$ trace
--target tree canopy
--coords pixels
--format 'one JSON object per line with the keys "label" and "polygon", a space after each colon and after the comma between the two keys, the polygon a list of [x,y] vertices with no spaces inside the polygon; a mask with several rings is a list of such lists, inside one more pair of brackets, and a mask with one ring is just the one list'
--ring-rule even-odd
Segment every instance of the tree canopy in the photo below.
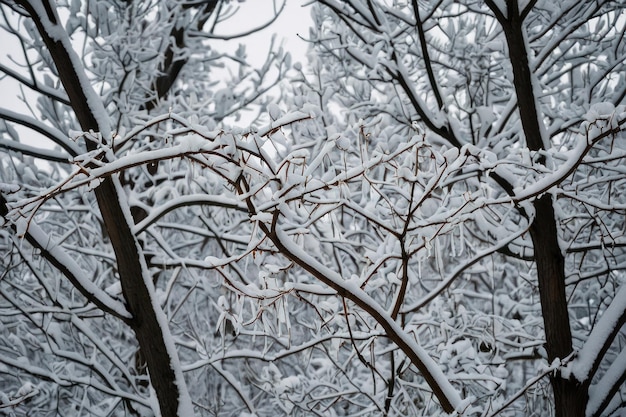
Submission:
{"label": "tree canopy", "polygon": [[[8,415],[183,416],[417,416],[421,415],[508,416],[618,416],[625,408],[626,237],[626,133],[626,14],[620,1],[454,1],[318,0],[311,5],[308,63],[297,63],[277,44],[265,45],[267,61],[259,67],[249,65],[244,45],[232,53],[220,50],[221,28],[236,21],[238,8],[255,7],[252,1],[88,1],[2,0],[2,30],[21,46],[21,54],[0,60],[4,81],[20,85],[23,102],[0,104],[0,248],[0,412]],[[272,24],[285,2],[272,4],[275,18],[241,27],[241,37]],[[243,111],[250,126],[236,126]]]}

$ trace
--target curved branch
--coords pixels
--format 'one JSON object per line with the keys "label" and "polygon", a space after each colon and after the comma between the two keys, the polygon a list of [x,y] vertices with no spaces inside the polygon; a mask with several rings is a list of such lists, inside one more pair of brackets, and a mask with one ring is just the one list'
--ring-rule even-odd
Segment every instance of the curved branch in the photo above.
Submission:
{"label": "curved branch", "polygon": [[268,27],[277,20],[280,15],[284,9],[286,5],[286,0],[284,0],[282,4],[278,10],[272,18],[268,21],[260,25],[248,30],[236,34],[228,35],[216,35],[212,33],[207,33],[197,30],[189,31],[189,35],[203,38],[210,39],[224,40],[226,41],[240,38],[245,37],[262,30]]}
{"label": "curved branch", "polygon": [[0,71],[14,79],[23,85],[27,86],[32,90],[40,93],[60,103],[70,106],[71,104],[68,98],[65,96],[60,95],[58,90],[49,87],[45,85],[41,85],[35,80],[30,80],[22,75],[13,70],[6,66],[0,63]]}
{"label": "curved branch", "polygon": [[595,417],[600,417],[610,404],[614,396],[620,389],[626,380],[626,349],[624,349],[617,357],[602,378],[595,384],[590,387],[590,394],[593,393],[587,407],[586,412],[588,416]]}
{"label": "curved branch", "polygon": [[626,118],[614,123],[614,126],[602,132],[595,137],[580,141],[576,147],[570,151],[572,155],[561,167],[550,175],[538,182],[528,187],[511,197],[514,202],[518,203],[529,200],[535,197],[543,195],[551,189],[566,179],[578,168],[584,157],[593,147],[597,143],[603,139],[616,134],[623,130],[626,123]]}
{"label": "curved branch", "polygon": [[445,412],[450,413],[461,410],[463,403],[459,394],[446,377],[439,366],[426,352],[381,306],[356,284],[345,280],[338,274],[315,259],[294,243],[282,228],[277,225],[279,211],[275,211],[273,217],[271,228],[264,224],[260,225],[264,232],[274,243],[281,253],[308,272],[317,279],[335,290],[339,296],[349,299],[373,317],[383,328],[386,334],[407,356],[418,369],[437,398]]}
{"label": "curved branch", "polygon": [[498,408],[488,415],[488,417],[494,417],[499,414],[507,408],[512,404],[519,398],[527,393],[528,389],[539,382],[547,376],[557,370],[559,366],[555,365],[549,367],[542,372],[538,375],[528,381],[525,386],[520,389]]}
{"label": "curved branch", "polygon": [[37,120],[16,112],[4,108],[0,108],[0,118],[6,121],[15,123],[28,128],[36,132],[41,134],[65,150],[70,156],[74,157],[84,152],[73,142],[69,141],[67,135],[64,134],[56,129]]}
{"label": "curved branch", "polygon": [[500,24],[503,24],[506,20],[506,18],[507,10],[501,10],[496,4],[494,0],[485,0],[485,3],[492,12],[493,12],[496,19]]}
{"label": "curved branch", "polygon": [[435,96],[439,109],[443,109],[443,100],[436,81],[427,45],[423,24],[420,17],[418,1],[417,0],[413,0],[413,6],[418,34],[419,39],[422,52],[422,58],[423,58],[431,88]]}
{"label": "curved branch", "polygon": [[455,136],[453,131],[445,123],[435,121],[433,117],[428,112],[426,104],[417,94],[415,90],[412,86],[406,68],[394,50],[391,56],[396,67],[395,69],[388,65],[385,65],[387,71],[401,87],[410,100],[413,107],[427,127],[435,133],[448,141],[453,147],[461,148],[461,143]]}
{"label": "curved branch", "polygon": [[[573,360],[567,369],[563,371],[563,376],[567,378],[570,374],[577,380],[582,383],[589,383],[598,371],[601,361],[624,324],[626,324],[626,284],[621,287],[608,307],[594,327],[587,340],[579,352],[577,357]],[[626,348],[619,356],[624,356]],[[613,365],[617,364],[616,360]]]}
{"label": "curved branch", "polygon": [[69,163],[69,158],[67,154],[52,150],[43,149],[34,147],[18,142],[12,140],[0,139],[0,148],[30,156],[52,162]]}
{"label": "curved branch", "polygon": [[502,249],[507,247],[511,242],[520,237],[528,231],[528,227],[526,227],[506,239],[504,239],[493,246],[477,254],[470,260],[456,268],[457,269],[435,289],[429,292],[427,296],[402,310],[403,313],[415,312],[429,303],[446,289],[469,267],[473,265],[485,257],[500,251]]}
{"label": "curved branch", "polygon": [[152,210],[148,216],[133,228],[133,232],[137,234],[142,232],[168,213],[182,207],[196,205],[203,205],[216,206],[233,209],[244,212],[247,212],[247,208],[240,201],[226,198],[227,197],[199,194],[191,195],[182,196]]}

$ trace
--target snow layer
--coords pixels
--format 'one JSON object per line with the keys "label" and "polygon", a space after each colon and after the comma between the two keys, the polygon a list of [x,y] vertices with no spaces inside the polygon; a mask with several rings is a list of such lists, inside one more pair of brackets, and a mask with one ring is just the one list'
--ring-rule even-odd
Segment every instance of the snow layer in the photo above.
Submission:
{"label": "snow layer", "polygon": [[[194,415],[193,405],[184,377],[176,346],[169,328],[168,319],[161,307],[145,258],[142,254],[141,244],[135,239],[135,244],[141,265],[142,269],[142,278],[150,296],[151,304],[156,316],[170,361],[170,365],[175,375],[175,382],[178,392],[178,416],[190,417]],[[129,225],[134,223],[126,196],[122,187],[118,179],[113,177],[120,205]]]}
{"label": "snow layer", "polygon": [[[582,382],[593,376],[591,373],[594,367],[594,363],[599,359],[603,347],[622,319],[626,310],[626,284],[622,286],[607,309],[597,322],[588,338],[575,359],[571,361],[563,372],[563,376],[567,378],[570,374],[579,381]],[[613,365],[619,365],[616,361]],[[621,355],[625,355],[623,350]]]}
{"label": "snow layer", "polygon": [[388,326],[411,350],[419,359],[435,381],[436,385],[442,390],[443,394],[455,410],[459,412],[463,410],[467,405],[465,401],[461,399],[459,394],[446,377],[442,370],[438,365],[416,341],[412,336],[408,333],[391,317],[387,311],[368,294],[360,288],[360,280],[344,280],[338,273],[322,264],[293,242],[286,232],[279,227],[276,227],[276,235],[282,245],[284,245],[290,253],[302,261],[316,269],[337,287],[343,289],[344,293],[349,293],[374,310],[384,321],[384,325]]}

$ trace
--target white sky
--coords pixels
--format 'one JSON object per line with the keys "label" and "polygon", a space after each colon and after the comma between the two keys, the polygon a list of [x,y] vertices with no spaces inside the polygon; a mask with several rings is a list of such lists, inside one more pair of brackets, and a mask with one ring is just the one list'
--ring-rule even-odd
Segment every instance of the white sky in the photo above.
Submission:
{"label": "white sky", "polygon": [[[248,46],[247,52],[253,64],[262,64],[266,56],[267,48],[270,44],[272,35],[277,33],[277,41],[283,38],[283,45],[285,49],[290,51],[294,62],[299,61],[304,64],[308,44],[297,36],[300,35],[306,39],[312,22],[310,14],[310,6],[303,6],[311,0],[246,0],[240,4],[240,8],[235,18],[228,21],[217,29],[219,34],[227,34],[238,33],[243,29],[247,30],[263,22],[268,21],[273,15],[273,2],[286,2],[285,8],[279,18],[267,28],[249,37],[245,42]],[[229,31],[227,25],[234,25],[235,21],[243,23]],[[230,41],[235,45],[241,43],[244,39],[237,39]]]}

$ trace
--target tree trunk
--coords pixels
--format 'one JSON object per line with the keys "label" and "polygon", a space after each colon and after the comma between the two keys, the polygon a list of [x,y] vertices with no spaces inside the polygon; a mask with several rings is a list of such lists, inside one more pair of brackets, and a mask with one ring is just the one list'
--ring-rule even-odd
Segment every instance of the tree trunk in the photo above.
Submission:
{"label": "tree trunk", "polygon": [[[546,342],[545,346],[550,364],[557,358],[563,359],[572,353],[572,337],[569,319],[565,282],[565,259],[558,242],[558,231],[551,194],[545,194],[534,201],[535,216],[530,227],[530,233],[533,243]],[[528,148],[533,151],[545,150],[542,137],[541,120],[533,87],[532,76],[522,24],[523,18],[519,10],[517,0],[507,0],[506,17],[502,16],[501,21],[506,38],[514,77],[514,84],[521,123]],[[551,384],[553,389],[556,417],[584,417],[588,398],[587,388],[572,380],[565,380],[558,374],[551,376]],[[545,163],[541,157],[537,162]]]}
{"label": "tree trunk", "polygon": [[[567,357],[572,351],[572,339],[567,306],[564,266],[564,258],[558,244],[558,236],[551,194],[546,194],[534,201],[535,218],[531,226],[530,231],[534,249],[534,255],[537,271],[540,299],[546,339],[545,346],[550,364],[554,359]],[[587,401],[587,387],[574,380],[563,379],[558,373],[551,376],[551,384],[554,396],[556,417],[584,417]]]}
{"label": "tree trunk", "polygon": [[[163,312],[153,301],[153,290],[143,262],[143,254],[130,226],[130,213],[125,213],[120,201],[119,188],[112,177],[106,177],[94,191],[116,258],[118,271],[125,300],[132,317],[128,322],[135,334],[148,368],[152,385],[156,393],[162,417],[177,417],[182,402],[187,410],[191,409],[191,402],[187,394],[186,387],[179,386],[183,375],[177,377],[176,371],[178,359],[174,346],[167,344],[170,337]],[[96,104],[88,100],[88,93],[83,89],[91,88],[85,77],[81,77],[73,62],[73,54],[60,39],[51,37],[47,29],[53,27],[59,31],[64,31],[58,19],[54,5],[47,1],[38,7],[34,7],[27,1],[17,2],[28,11],[45,43],[55,64],[61,81],[83,131],[101,132],[103,127],[99,125],[93,108]],[[94,149],[97,145],[88,142],[88,148]]]}

